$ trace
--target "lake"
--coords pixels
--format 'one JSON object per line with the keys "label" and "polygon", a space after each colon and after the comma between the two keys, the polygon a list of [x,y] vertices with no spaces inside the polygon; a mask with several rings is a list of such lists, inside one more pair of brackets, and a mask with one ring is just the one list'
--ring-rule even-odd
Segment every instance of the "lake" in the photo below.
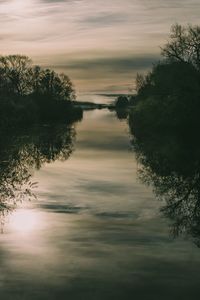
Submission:
{"label": "lake", "polygon": [[[18,167],[30,175],[27,182],[37,183],[33,189],[37,198],[25,199],[14,212],[2,217],[2,233],[0,237],[0,300],[22,300],[82,299],[87,300],[94,299],[197,299],[200,289],[200,250],[188,236],[180,236],[174,239],[170,232],[171,221],[162,214],[159,209],[165,204],[156,198],[151,187],[143,184],[138,178],[138,162],[131,145],[131,138],[127,121],[119,121],[114,113],[103,109],[86,112],[82,121],[69,128],[57,131],[51,137],[51,127],[48,131],[48,139],[43,138],[46,134],[41,133],[41,139],[23,136],[23,143],[30,147],[20,146],[20,159],[24,160],[23,169],[18,159]],[[10,160],[17,156],[11,153]],[[59,139],[55,140],[59,133]]]}

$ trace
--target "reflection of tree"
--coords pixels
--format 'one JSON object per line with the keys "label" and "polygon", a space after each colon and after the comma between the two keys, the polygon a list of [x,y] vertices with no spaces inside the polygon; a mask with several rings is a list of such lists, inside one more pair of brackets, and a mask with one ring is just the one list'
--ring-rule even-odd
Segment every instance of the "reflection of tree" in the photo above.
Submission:
{"label": "reflection of tree", "polygon": [[15,207],[17,202],[34,197],[33,189],[36,183],[32,182],[31,179],[32,173],[34,169],[40,169],[44,163],[50,163],[56,160],[65,160],[69,158],[73,150],[75,134],[75,130],[73,126],[58,124],[54,124],[52,125],[35,127],[28,131],[22,130],[24,131],[17,130],[11,133],[5,133],[2,129],[0,137],[0,210],[1,214],[4,214]]}
{"label": "reflection of tree", "polygon": [[193,237],[197,245],[200,246],[200,145],[196,136],[190,137],[191,138],[175,133],[165,133],[159,134],[158,131],[154,132],[150,132],[141,138],[140,134],[134,132],[134,122],[132,118],[129,120],[131,133],[134,134],[133,145],[136,152],[137,158],[141,166],[139,172],[139,176],[142,181],[147,184],[153,186],[154,191],[159,199],[165,200],[166,204],[161,210],[165,216],[172,220],[172,233],[175,237],[181,234],[185,234]]}
{"label": "reflection of tree", "polygon": [[118,120],[126,120],[128,116],[128,109],[116,109],[116,116]]}

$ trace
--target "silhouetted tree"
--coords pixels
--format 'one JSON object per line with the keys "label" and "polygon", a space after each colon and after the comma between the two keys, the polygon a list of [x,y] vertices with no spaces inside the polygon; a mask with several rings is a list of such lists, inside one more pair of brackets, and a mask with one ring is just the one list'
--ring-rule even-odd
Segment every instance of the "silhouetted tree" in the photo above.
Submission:
{"label": "silhouetted tree", "polygon": [[129,102],[128,97],[121,95],[123,96],[120,96],[116,99],[115,104],[116,108],[120,108],[118,109],[122,108],[126,108],[129,104]]}
{"label": "silhouetted tree", "polygon": [[75,92],[73,88],[72,82],[70,81],[69,77],[64,74],[60,74],[60,75],[53,71],[48,69],[44,70],[38,66],[32,66],[32,62],[27,56],[15,55],[8,56],[0,56],[0,92],[23,96],[32,94],[34,93],[47,95],[52,98],[56,100],[61,100],[70,101],[75,98]]}
{"label": "silhouetted tree", "polygon": [[[163,52],[165,59],[154,65],[152,70],[146,76],[138,75],[136,82],[137,95],[136,98],[136,107],[131,116],[136,119],[136,125],[135,130],[139,130],[146,134],[145,132],[148,127],[153,130],[164,131],[168,129],[181,130],[182,132],[197,128],[200,124],[199,118],[200,110],[200,104],[199,100],[200,96],[200,71],[197,66],[198,64],[198,41],[200,37],[200,32],[198,27],[192,27],[190,26],[186,29],[179,25],[174,25],[172,29],[173,33],[171,37],[172,40],[163,48]],[[188,46],[189,41],[192,45],[192,39],[194,44],[194,49]],[[171,52],[173,48],[177,55]]]}
{"label": "silhouetted tree", "polygon": [[35,93],[37,95],[40,93],[41,89],[41,84],[43,76],[43,72],[41,67],[37,65],[32,68],[32,77],[33,93]]}
{"label": "silhouetted tree", "polygon": [[11,94],[23,96],[29,94],[33,91],[32,82],[32,70],[31,61],[27,56],[17,55],[10,55],[8,56],[1,56],[0,59],[0,83],[1,81],[0,87],[1,91],[5,94]]}
{"label": "silhouetted tree", "polygon": [[82,110],[74,107],[72,102],[75,100],[75,91],[72,83],[68,76],[64,74],[60,74],[48,69],[43,69],[39,66],[33,66],[31,60],[26,56],[18,55],[0,56],[0,123],[8,122],[12,125],[27,123],[28,124],[34,121],[42,120],[47,121],[65,118],[72,121],[82,116]]}
{"label": "silhouetted tree", "polygon": [[194,26],[190,25],[186,27],[182,26],[178,24],[176,24],[172,26],[171,31],[170,40],[162,49],[162,55],[170,62],[178,61],[181,62],[187,62],[191,64],[197,68],[199,71],[200,69],[200,26]]}
{"label": "silhouetted tree", "polygon": [[136,86],[136,92],[138,92],[144,87],[146,83],[146,79],[144,75],[137,73],[135,82]]}

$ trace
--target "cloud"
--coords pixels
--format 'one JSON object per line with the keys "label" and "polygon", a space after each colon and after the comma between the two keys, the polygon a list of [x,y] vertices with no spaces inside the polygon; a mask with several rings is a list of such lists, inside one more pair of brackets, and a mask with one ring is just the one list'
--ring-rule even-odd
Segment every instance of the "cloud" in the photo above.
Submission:
{"label": "cloud", "polygon": [[60,3],[65,2],[71,2],[68,0],[43,0],[40,2],[49,3],[57,3],[62,2]]}
{"label": "cloud", "polygon": [[86,60],[74,62],[72,62],[65,68],[76,69],[89,70],[93,71],[98,69],[99,71],[103,71],[105,77],[105,72],[118,72],[122,73],[127,72],[133,72],[133,70],[143,70],[153,65],[151,64],[157,60],[158,60],[158,56],[152,55],[148,55],[150,56],[136,57],[130,57],[108,58],[98,58],[90,60]]}
{"label": "cloud", "polygon": [[86,208],[78,206],[68,205],[64,205],[57,203],[58,204],[52,203],[48,203],[46,204],[42,204],[39,206],[43,209],[53,213],[71,214],[77,214],[81,212],[81,211],[86,209]]}
{"label": "cloud", "polygon": [[104,91],[124,91],[129,92],[129,88],[133,88],[133,82],[137,72],[144,72],[151,68],[154,63],[159,60],[159,55],[150,55],[139,56],[135,56],[113,57],[95,57],[90,59],[86,58],[81,59],[79,58],[67,61],[66,58],[58,64],[54,64],[43,66],[45,67],[49,67],[59,72],[63,72],[68,74],[72,79],[78,88],[83,82],[87,83],[86,88],[89,88],[89,90],[99,90],[98,88],[101,82],[100,90]]}
{"label": "cloud", "polygon": [[81,23],[86,24],[89,26],[101,26],[103,27],[115,24],[117,24],[121,23],[126,22],[126,14],[113,14],[109,13],[111,14],[100,14],[95,16],[91,16],[87,17],[80,21]]}
{"label": "cloud", "polygon": [[[117,73],[122,74],[121,86],[126,86],[128,74],[149,68],[155,57],[159,57],[160,47],[167,39],[171,25],[176,22],[184,24],[191,23],[199,23],[200,0],[151,0],[111,0],[103,3],[99,0],[16,0],[9,0],[0,2],[0,37],[1,41],[0,54],[24,53],[32,57],[36,63],[55,66],[56,68],[69,69],[74,79],[81,87],[90,85],[88,80],[92,80],[94,84],[104,89],[103,86],[115,86]],[[78,51],[80,57],[75,57]],[[84,57],[87,51],[89,57]],[[104,78],[108,79],[106,85]],[[119,58],[115,53],[120,53]]]}

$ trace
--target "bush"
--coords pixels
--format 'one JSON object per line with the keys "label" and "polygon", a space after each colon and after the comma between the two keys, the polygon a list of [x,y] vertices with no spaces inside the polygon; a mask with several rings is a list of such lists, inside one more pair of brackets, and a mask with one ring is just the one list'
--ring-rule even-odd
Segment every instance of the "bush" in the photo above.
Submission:
{"label": "bush", "polygon": [[116,108],[125,108],[129,105],[129,101],[127,97],[125,96],[119,96],[116,100],[115,102]]}

